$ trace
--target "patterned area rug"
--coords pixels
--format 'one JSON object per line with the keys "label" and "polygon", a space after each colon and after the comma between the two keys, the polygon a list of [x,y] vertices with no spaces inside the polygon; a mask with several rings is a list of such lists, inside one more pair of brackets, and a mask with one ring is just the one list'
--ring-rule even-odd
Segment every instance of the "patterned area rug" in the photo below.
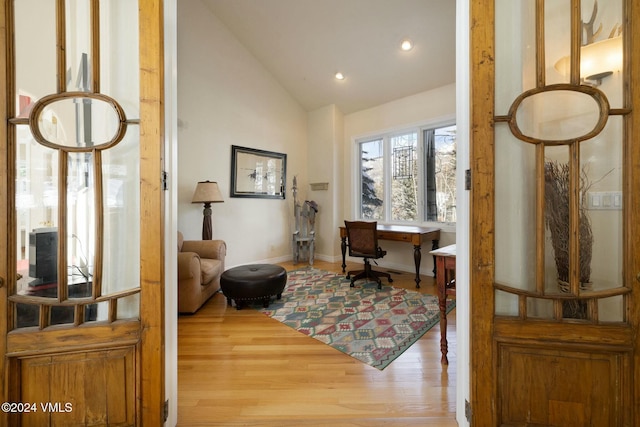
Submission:
{"label": "patterned area rug", "polygon": [[[267,315],[303,333],[380,370],[384,369],[439,321],[438,297],[383,284],[382,289],[378,291],[376,282],[365,283],[357,281],[353,289],[343,275],[311,268],[289,271],[287,284],[281,299],[271,303],[269,308],[254,307]],[[455,301],[448,300],[447,313],[455,307]]]}

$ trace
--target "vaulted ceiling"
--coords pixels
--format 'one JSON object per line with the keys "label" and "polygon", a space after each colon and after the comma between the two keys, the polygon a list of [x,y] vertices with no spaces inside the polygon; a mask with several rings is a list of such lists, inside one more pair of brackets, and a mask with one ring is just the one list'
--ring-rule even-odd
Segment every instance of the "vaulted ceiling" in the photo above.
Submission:
{"label": "vaulted ceiling", "polygon": [[[455,82],[455,0],[202,0],[208,7],[301,105],[307,112],[334,103],[345,114],[357,111]],[[415,44],[411,51],[401,51],[400,44],[406,37]],[[338,70],[347,77],[341,81],[333,77]]]}

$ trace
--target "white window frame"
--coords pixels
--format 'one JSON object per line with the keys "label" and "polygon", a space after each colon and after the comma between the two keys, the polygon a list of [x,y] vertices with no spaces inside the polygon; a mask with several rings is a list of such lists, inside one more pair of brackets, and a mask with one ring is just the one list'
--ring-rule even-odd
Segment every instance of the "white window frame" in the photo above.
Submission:
{"label": "white window frame", "polygon": [[[455,232],[456,222],[425,221],[425,193],[426,189],[424,163],[424,130],[439,128],[456,125],[455,115],[441,118],[369,133],[352,138],[352,181],[353,185],[352,212],[354,218],[361,220],[362,204],[361,190],[362,183],[360,147],[362,143],[383,139],[383,176],[385,183],[385,194],[383,202],[383,219],[376,220],[382,224],[416,225],[421,226],[436,227],[446,232]],[[389,197],[391,190],[392,161],[390,140],[392,137],[417,131],[417,157],[419,161],[418,169],[420,190],[417,202],[418,217],[423,219],[416,221],[395,221],[391,219],[391,205]]]}

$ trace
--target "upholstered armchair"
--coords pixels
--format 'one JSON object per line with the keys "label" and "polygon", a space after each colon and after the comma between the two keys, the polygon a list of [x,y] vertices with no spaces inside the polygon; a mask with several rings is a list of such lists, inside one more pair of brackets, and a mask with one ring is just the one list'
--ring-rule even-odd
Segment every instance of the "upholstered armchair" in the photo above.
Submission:
{"label": "upholstered armchair", "polygon": [[183,313],[194,313],[216,292],[220,289],[220,277],[224,270],[224,261],[226,254],[226,243],[221,240],[184,240],[182,233],[178,232],[178,312]]}

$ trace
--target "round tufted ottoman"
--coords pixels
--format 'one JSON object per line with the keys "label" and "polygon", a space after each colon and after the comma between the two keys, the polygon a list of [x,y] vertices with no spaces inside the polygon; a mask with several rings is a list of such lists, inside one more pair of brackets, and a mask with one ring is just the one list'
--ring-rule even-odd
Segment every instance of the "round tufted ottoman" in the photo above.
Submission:
{"label": "round tufted ottoman", "polygon": [[265,308],[269,306],[271,296],[276,296],[279,300],[287,280],[286,270],[282,267],[270,264],[255,264],[242,266],[232,268],[223,272],[220,279],[221,290],[226,297],[229,305],[234,301],[238,310],[240,310],[243,304],[249,301],[261,300]]}

